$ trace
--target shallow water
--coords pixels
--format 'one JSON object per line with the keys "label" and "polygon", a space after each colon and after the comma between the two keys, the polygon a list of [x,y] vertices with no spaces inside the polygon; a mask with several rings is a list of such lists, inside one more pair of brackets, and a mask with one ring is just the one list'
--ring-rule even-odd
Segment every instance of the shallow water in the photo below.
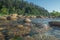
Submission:
{"label": "shallow water", "polygon": [[[48,24],[50,20],[51,21],[60,21],[60,18],[50,19],[49,18],[47,19],[35,18],[37,19],[32,19],[31,18],[32,22],[37,24],[38,23],[39,24],[40,23],[48,25],[50,24]],[[46,34],[44,35],[50,36],[48,35],[53,35],[57,38],[60,38],[60,28],[58,27],[51,27],[53,28],[48,31],[44,33]]]}

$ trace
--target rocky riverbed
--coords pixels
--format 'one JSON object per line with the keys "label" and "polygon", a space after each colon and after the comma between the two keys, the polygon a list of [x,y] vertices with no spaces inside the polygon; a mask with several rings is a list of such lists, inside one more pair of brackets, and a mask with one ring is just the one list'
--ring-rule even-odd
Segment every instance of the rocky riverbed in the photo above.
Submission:
{"label": "rocky riverbed", "polygon": [[[8,15],[2,16],[0,18],[0,39],[3,40],[58,40],[60,39],[55,36],[57,35],[50,35],[48,34],[52,32],[51,30],[54,28],[52,28],[48,25],[44,23],[43,25],[42,22],[38,22],[38,20],[34,22],[33,23],[33,18],[35,20],[36,17],[35,16],[33,17],[25,16],[14,14],[10,14],[12,15]],[[44,19],[43,17],[42,19]],[[39,21],[41,21],[40,19]],[[40,18],[40,17],[39,16],[39,18]],[[53,32],[53,33],[54,33],[55,32]]]}

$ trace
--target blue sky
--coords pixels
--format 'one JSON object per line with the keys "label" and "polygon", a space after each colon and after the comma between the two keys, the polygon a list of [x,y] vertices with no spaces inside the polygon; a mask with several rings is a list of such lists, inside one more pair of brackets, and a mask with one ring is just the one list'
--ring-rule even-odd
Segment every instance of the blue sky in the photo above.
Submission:
{"label": "blue sky", "polygon": [[60,0],[27,0],[28,2],[32,2],[37,5],[43,7],[49,11],[49,12],[54,11],[52,10],[59,11],[60,13]]}

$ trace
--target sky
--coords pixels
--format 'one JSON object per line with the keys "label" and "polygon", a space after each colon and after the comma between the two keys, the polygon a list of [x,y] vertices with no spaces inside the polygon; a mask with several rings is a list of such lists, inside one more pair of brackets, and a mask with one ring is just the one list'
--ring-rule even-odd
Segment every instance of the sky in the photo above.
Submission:
{"label": "sky", "polygon": [[49,11],[50,12],[52,12],[54,10],[60,12],[60,0],[27,0],[25,1],[31,2],[39,6],[43,7]]}

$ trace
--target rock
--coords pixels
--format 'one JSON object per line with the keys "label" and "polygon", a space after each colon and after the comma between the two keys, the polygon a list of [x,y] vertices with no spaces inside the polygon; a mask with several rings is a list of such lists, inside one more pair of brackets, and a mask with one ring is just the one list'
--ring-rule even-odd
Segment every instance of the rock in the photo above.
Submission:
{"label": "rock", "polygon": [[7,20],[6,17],[1,16],[0,19],[1,20]]}
{"label": "rock", "polygon": [[30,18],[30,16],[26,16],[25,18]]}
{"label": "rock", "polygon": [[46,18],[43,16],[37,16],[37,18]]}
{"label": "rock", "polygon": [[16,25],[18,26],[16,27],[23,28],[23,25]]}
{"label": "rock", "polygon": [[42,18],[46,18],[44,16],[40,16]]}
{"label": "rock", "polygon": [[38,18],[42,18],[40,16],[36,16]]}
{"label": "rock", "polygon": [[24,26],[31,26],[31,24],[29,23],[25,23]]}
{"label": "rock", "polygon": [[11,17],[9,16],[8,15],[7,20],[11,20]]}
{"label": "rock", "polygon": [[60,26],[60,22],[56,21],[52,21],[48,23],[50,24],[48,25],[53,26],[58,26],[59,27]]}
{"label": "rock", "polygon": [[24,32],[23,36],[26,36],[30,34],[31,28],[27,27],[24,27],[24,29],[23,34]]}
{"label": "rock", "polygon": [[29,36],[27,36],[23,39],[28,40],[34,40],[34,38]]}
{"label": "rock", "polygon": [[29,34],[31,30],[29,27],[24,27],[24,29],[20,31],[20,34],[23,36],[25,36]]}
{"label": "rock", "polygon": [[27,18],[24,20],[26,23],[31,23],[31,20]]}
{"label": "rock", "polygon": [[21,30],[25,29],[24,28],[24,26],[22,25],[18,25],[15,27],[17,27]]}
{"label": "rock", "polygon": [[9,16],[17,17],[19,15],[17,14],[12,14]]}
{"label": "rock", "polygon": [[30,32],[31,30],[31,28],[29,27],[25,27],[26,32]]}
{"label": "rock", "polygon": [[33,18],[36,18],[36,16],[33,16]]}
{"label": "rock", "polygon": [[11,14],[11,15],[7,17],[7,20],[17,20],[17,14]]}
{"label": "rock", "polygon": [[43,28],[46,30],[48,30],[49,26],[47,24],[43,24]]}
{"label": "rock", "polygon": [[46,18],[48,18],[47,16]]}
{"label": "rock", "polygon": [[17,17],[11,16],[11,20],[17,20]]}
{"label": "rock", "polygon": [[23,18],[23,16],[21,15],[16,16],[19,18]]}
{"label": "rock", "polygon": [[9,16],[8,15],[7,20],[17,20],[17,17],[15,16]]}
{"label": "rock", "polygon": [[0,28],[0,30],[4,30],[4,28]]}
{"label": "rock", "polygon": [[8,17],[10,15],[4,15],[4,17]]}
{"label": "rock", "polygon": [[30,16],[30,18],[36,18],[36,16]]}
{"label": "rock", "polygon": [[4,36],[0,31],[0,40],[4,40]]}

